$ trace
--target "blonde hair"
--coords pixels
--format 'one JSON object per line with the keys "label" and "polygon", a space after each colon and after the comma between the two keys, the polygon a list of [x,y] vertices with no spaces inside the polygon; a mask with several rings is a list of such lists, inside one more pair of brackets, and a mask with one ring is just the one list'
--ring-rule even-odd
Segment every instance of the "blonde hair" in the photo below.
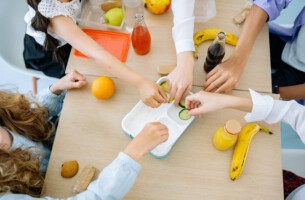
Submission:
{"label": "blonde hair", "polygon": [[33,154],[27,149],[23,150],[19,148],[15,150],[6,150],[0,149],[0,192],[7,192],[27,194],[35,197],[39,197],[41,193],[44,181],[44,177],[40,172],[40,162],[38,156]]}
{"label": "blonde hair", "polygon": [[[46,141],[50,136],[54,129],[53,125],[48,122],[48,110],[35,101],[25,97],[23,94],[2,90],[0,93],[0,119],[1,125],[16,133],[24,136],[34,141]],[[35,197],[39,197],[43,187],[44,178],[40,171],[40,155],[33,154],[27,149],[23,150],[19,148],[15,150],[6,150],[0,149],[0,192],[8,192],[28,194]]]}
{"label": "blonde hair", "polygon": [[23,94],[8,92],[10,91],[0,91],[0,120],[2,121],[2,125],[6,127],[10,130],[14,132],[24,136],[34,141],[44,141],[48,139],[53,131],[54,128],[50,122],[48,122],[48,110],[34,101],[26,98]]}

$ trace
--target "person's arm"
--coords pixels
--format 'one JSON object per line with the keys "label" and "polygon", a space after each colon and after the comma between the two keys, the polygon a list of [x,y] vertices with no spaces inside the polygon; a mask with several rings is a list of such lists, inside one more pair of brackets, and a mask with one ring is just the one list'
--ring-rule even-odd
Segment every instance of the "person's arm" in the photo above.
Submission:
{"label": "person's arm", "polygon": [[245,120],[249,122],[254,121],[258,121],[263,120],[270,124],[276,123],[282,121],[290,125],[297,133],[304,144],[305,144],[305,124],[304,126],[305,118],[305,106],[299,104],[293,100],[289,101],[275,100],[271,97],[266,95],[266,96],[261,95],[250,89],[251,96],[253,103],[253,107],[252,111],[245,116]]}
{"label": "person's arm", "polygon": [[[139,172],[141,167],[138,163],[139,160],[158,145],[164,142],[168,139],[168,128],[164,125],[159,122],[153,122],[145,125],[145,126],[141,131],[128,145],[123,152],[119,153],[116,159],[109,164],[100,174],[96,180],[90,184],[88,188],[83,192],[71,197],[67,198],[67,200],[82,200],[86,199],[95,200],[118,200],[123,198],[130,190],[134,183]],[[58,198],[48,197],[36,198],[23,194],[15,194],[8,193],[0,195],[0,199],[11,200],[34,200],[38,199],[47,200],[54,200]]]}
{"label": "person's arm", "polygon": [[300,99],[305,99],[305,84],[301,84],[292,86],[279,87],[279,93],[281,97],[283,100]]}
{"label": "person's arm", "polygon": [[72,46],[91,58],[99,65],[106,69],[109,72],[120,79],[121,79],[138,88],[140,92],[140,96],[144,103],[152,107],[158,107],[162,103],[167,102],[167,98],[166,95],[160,86],[151,80],[148,79],[135,72],[129,68],[106,50],[104,49],[98,44],[90,37],[86,34],[75,24],[71,18],[63,16],[57,16],[51,19],[50,18],[51,23],[52,31],[61,37]]}
{"label": "person's arm", "polygon": [[228,92],[236,87],[239,82],[245,66],[247,62],[255,41],[259,33],[263,27],[266,21],[274,19],[280,15],[281,10],[287,7],[291,0],[279,0],[275,1],[255,0],[253,5],[247,18],[242,28],[238,43],[235,49],[229,59],[218,65],[207,75],[205,84],[204,85],[204,89],[207,91],[224,92]]}
{"label": "person's arm", "polygon": [[172,0],[172,9],[174,17],[174,25],[172,29],[172,34],[175,45],[177,56],[177,65],[175,69],[168,75],[168,81],[170,88],[170,94],[174,99],[174,104],[177,106],[181,99],[186,96],[192,87],[193,78],[194,60],[193,52],[194,50],[194,43],[193,39],[194,27],[194,12],[195,0],[184,1],[178,0]]}
{"label": "person's arm", "polygon": [[64,98],[67,90],[75,88],[79,88],[83,87],[86,83],[86,78],[76,70],[72,70],[72,71],[65,75],[65,76],[54,83],[48,88],[45,89],[41,91],[37,94],[36,98],[42,105],[43,106],[47,108],[51,117],[59,115],[60,112],[62,108]]}
{"label": "person's arm", "polygon": [[206,79],[204,86],[205,91],[228,92],[236,87],[239,81],[245,66],[247,62],[255,41],[259,33],[266,22],[268,15],[264,10],[257,6],[253,5],[247,18],[242,28],[238,43],[229,59],[218,65],[210,72],[207,74]]}
{"label": "person's arm", "polygon": [[189,114],[196,117],[200,116],[206,113],[226,108],[230,108],[237,109],[242,111],[249,112],[245,115],[245,119],[247,122],[262,121],[262,120],[270,124],[276,123],[282,121],[288,123],[299,135],[305,145],[305,128],[304,124],[305,120],[305,106],[303,106],[294,101],[287,101],[275,100],[270,96],[266,95],[264,96],[250,89],[251,98],[246,98],[233,96],[202,91],[195,94],[191,95],[186,98],[186,108],[189,109]]}

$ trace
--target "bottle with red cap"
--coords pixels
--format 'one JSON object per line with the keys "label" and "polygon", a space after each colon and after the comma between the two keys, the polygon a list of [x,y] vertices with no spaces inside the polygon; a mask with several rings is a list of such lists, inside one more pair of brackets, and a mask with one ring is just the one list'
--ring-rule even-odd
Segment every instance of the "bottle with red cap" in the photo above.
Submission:
{"label": "bottle with red cap", "polygon": [[233,146],[236,142],[237,141],[238,133],[241,131],[242,127],[239,121],[232,119],[234,120],[228,120],[225,124],[225,125],[218,128],[215,133],[213,137],[213,144],[216,149],[221,150],[223,151],[228,149]]}

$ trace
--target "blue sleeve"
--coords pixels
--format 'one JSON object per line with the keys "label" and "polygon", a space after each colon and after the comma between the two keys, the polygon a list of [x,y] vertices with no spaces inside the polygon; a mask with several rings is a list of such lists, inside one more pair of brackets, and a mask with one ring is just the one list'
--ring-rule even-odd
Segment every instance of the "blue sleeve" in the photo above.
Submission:
{"label": "blue sleeve", "polygon": [[[95,200],[117,200],[121,199],[129,192],[135,181],[138,173],[142,167],[139,164],[127,155],[121,152],[116,159],[101,172],[97,180],[96,180],[90,184],[86,191],[72,197],[67,198],[67,200],[82,200],[86,199]],[[47,197],[35,198],[22,194],[14,194],[9,193],[0,195],[0,200],[39,200],[54,200],[58,198]]]}
{"label": "blue sleeve", "polygon": [[[129,192],[135,181],[138,173],[140,171],[141,167],[137,162],[124,153],[121,152],[118,156],[110,165],[105,168],[99,176],[97,180],[88,186],[88,191],[90,191],[101,199],[106,200],[116,200],[121,199]],[[82,199],[88,199],[86,198],[79,198]]]}
{"label": "blue sleeve", "polygon": [[48,87],[37,94],[37,100],[45,107],[49,110],[50,117],[57,116],[61,111],[63,103],[64,98],[66,94],[66,91],[61,91],[63,92],[59,95],[56,95],[52,93],[49,89]]}
{"label": "blue sleeve", "polygon": [[287,7],[288,5],[292,0],[253,0],[253,3],[264,10],[268,14],[269,18],[268,20],[271,21],[275,19],[279,16],[281,11]]}

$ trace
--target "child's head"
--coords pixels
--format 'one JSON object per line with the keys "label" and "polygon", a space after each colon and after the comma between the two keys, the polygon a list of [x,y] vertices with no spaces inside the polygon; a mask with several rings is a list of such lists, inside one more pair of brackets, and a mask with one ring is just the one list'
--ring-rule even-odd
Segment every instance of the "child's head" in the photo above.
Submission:
{"label": "child's head", "polygon": [[0,192],[7,192],[27,194],[35,197],[39,197],[41,193],[44,181],[44,178],[40,172],[40,164],[38,156],[31,153],[28,149],[24,150],[19,148],[14,150],[6,150],[0,149],[0,161],[1,159],[0,168]]}
{"label": "child's head", "polygon": [[34,141],[44,141],[48,139],[53,131],[54,128],[51,123],[48,122],[48,110],[44,107],[38,104],[38,103],[27,98],[23,94],[8,92],[10,91],[0,91],[0,116],[1,126],[5,126],[10,130],[14,132],[22,135]]}

